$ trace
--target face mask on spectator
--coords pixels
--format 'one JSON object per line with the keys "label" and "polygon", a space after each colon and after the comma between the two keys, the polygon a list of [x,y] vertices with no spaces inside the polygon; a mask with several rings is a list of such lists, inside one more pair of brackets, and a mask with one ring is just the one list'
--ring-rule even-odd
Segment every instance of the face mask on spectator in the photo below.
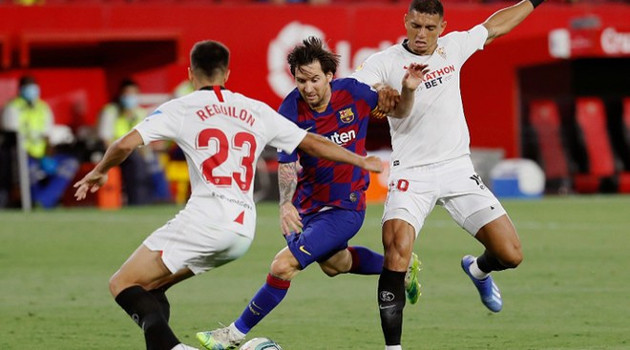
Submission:
{"label": "face mask on spectator", "polygon": [[36,84],[28,84],[21,87],[20,94],[23,98],[32,103],[38,99],[40,95],[40,89],[38,85]]}
{"label": "face mask on spectator", "polygon": [[133,95],[122,95],[120,99],[121,106],[126,109],[131,109],[136,107],[140,104],[139,103],[137,96]]}

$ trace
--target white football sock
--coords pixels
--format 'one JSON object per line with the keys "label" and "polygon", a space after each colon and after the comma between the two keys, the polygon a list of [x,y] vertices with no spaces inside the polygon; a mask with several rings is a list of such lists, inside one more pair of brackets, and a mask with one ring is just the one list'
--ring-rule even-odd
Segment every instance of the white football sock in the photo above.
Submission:
{"label": "white football sock", "polygon": [[247,335],[238,330],[238,329],[235,325],[233,321],[229,326],[230,332],[231,332],[239,337],[239,339],[241,339],[245,337]]}
{"label": "white football sock", "polygon": [[391,345],[387,346],[386,344],[385,350],[402,350],[402,346],[400,345]]}
{"label": "white football sock", "polygon": [[480,270],[477,264],[477,258],[475,258],[474,262],[470,265],[469,270],[473,277],[474,277],[478,279],[482,279],[486,278],[489,274]]}

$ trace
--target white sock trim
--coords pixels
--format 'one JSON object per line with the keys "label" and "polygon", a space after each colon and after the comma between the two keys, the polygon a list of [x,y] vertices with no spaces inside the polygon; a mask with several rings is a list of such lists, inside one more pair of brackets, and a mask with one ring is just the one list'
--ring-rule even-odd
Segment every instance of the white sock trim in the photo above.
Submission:
{"label": "white sock trim", "polygon": [[474,277],[478,279],[482,279],[486,278],[489,274],[484,272],[481,270],[479,268],[477,264],[477,258],[475,258],[474,262],[470,265],[469,270],[470,272],[473,276]]}
{"label": "white sock trim", "polygon": [[246,334],[241,332],[237,327],[236,327],[234,322],[232,322],[229,326],[230,331],[234,334],[238,336],[240,338],[245,338]]}
{"label": "white sock trim", "polygon": [[402,350],[402,346],[400,345],[391,345],[387,346],[386,344],[385,350]]}

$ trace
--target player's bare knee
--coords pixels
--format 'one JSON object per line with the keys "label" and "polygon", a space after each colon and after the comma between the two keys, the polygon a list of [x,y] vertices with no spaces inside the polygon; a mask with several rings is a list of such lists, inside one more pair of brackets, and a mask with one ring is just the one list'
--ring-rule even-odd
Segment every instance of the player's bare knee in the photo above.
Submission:
{"label": "player's bare knee", "polygon": [[293,275],[297,273],[297,270],[287,259],[277,258],[272,262],[270,269],[271,274],[281,279],[288,280],[292,279]]}
{"label": "player's bare knee", "polygon": [[409,261],[411,257],[412,247],[408,245],[394,245],[385,248],[384,263],[384,267],[390,270],[395,271],[403,271],[407,269]]}
{"label": "player's bare knee", "polygon": [[324,265],[320,265],[321,270],[329,277],[334,277],[342,273],[342,271],[340,271],[336,268],[331,266]]}
{"label": "player's bare knee", "polygon": [[408,223],[400,221],[392,220],[385,223],[383,235],[383,244],[385,252],[385,258],[384,267],[393,271],[402,271],[406,270],[410,259],[415,238],[415,233],[412,228]]}
{"label": "player's bare knee", "polygon": [[126,283],[123,282],[118,273],[116,273],[110,277],[108,285],[109,289],[110,292],[113,297],[116,297],[120,292],[126,288]]}
{"label": "player's bare knee", "polygon": [[150,290],[158,286],[156,283],[149,284],[140,282],[133,276],[122,274],[119,271],[110,277],[109,284],[109,289],[112,296],[116,297],[119,293],[128,288],[134,286],[140,286],[146,290]]}
{"label": "player's bare knee", "polygon": [[391,270],[395,271],[399,271],[406,270],[411,256],[413,246],[407,241],[396,241],[392,244],[385,247],[385,267]]}
{"label": "player's bare knee", "polygon": [[519,249],[513,249],[507,256],[502,259],[501,260],[502,264],[506,266],[508,268],[515,268],[519,265],[520,265],[523,259],[523,255],[521,250]]}

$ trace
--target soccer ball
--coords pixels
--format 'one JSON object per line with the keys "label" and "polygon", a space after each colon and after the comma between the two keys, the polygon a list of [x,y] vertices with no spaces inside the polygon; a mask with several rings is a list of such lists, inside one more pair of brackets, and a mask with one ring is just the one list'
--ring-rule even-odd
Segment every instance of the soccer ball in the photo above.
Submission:
{"label": "soccer ball", "polygon": [[245,343],[239,350],[282,350],[282,347],[269,338],[261,337],[257,337],[259,338],[254,338]]}

